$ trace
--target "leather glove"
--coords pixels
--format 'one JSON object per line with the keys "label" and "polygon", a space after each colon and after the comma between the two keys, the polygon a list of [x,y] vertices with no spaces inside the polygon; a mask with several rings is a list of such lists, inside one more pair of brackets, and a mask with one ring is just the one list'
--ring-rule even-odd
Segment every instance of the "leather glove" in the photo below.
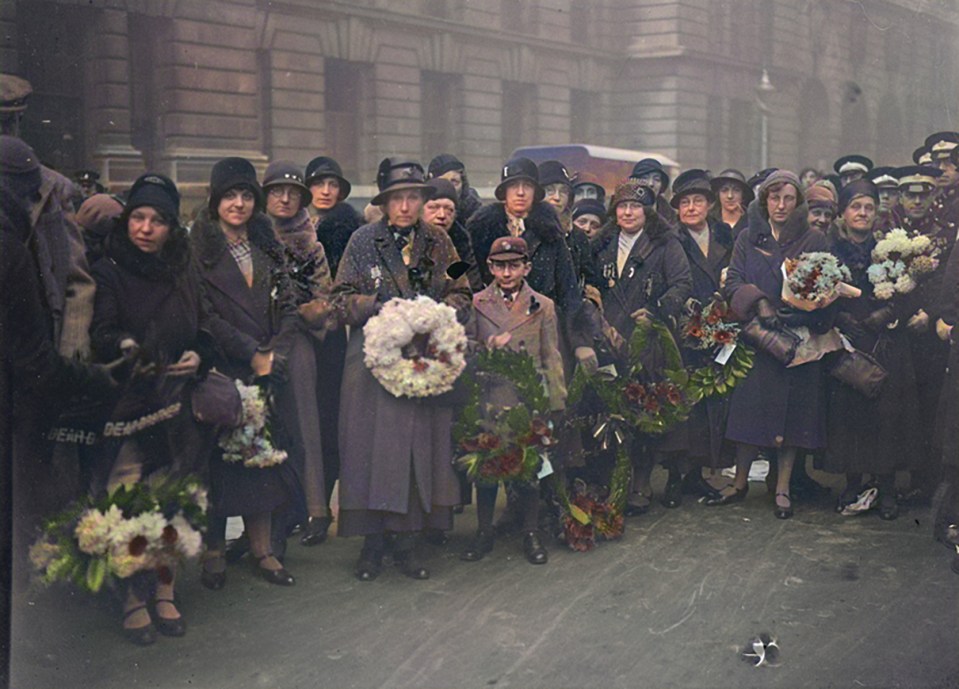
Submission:
{"label": "leather glove", "polygon": [[782,323],[778,315],[776,310],[767,298],[762,298],[757,301],[756,308],[756,314],[761,325],[766,328],[778,330],[782,328]]}
{"label": "leather glove", "polygon": [[861,325],[874,332],[878,332],[883,329],[886,325],[894,320],[894,314],[892,306],[885,306],[872,312],[871,314],[861,321]]}
{"label": "leather glove", "polygon": [[279,385],[285,383],[289,380],[289,370],[287,356],[274,353],[272,367],[269,377],[271,383]]}
{"label": "leather glove", "polygon": [[578,363],[587,371],[585,372],[592,374],[598,369],[598,360],[595,351],[592,347],[577,347],[574,353]]}
{"label": "leather glove", "polygon": [[836,316],[836,324],[840,331],[849,338],[853,340],[857,340],[863,338],[866,334],[866,330],[852,315],[847,312],[842,312]]}
{"label": "leather glove", "polygon": [[910,331],[918,333],[925,332],[928,328],[930,320],[928,314],[923,310],[921,309],[908,320],[907,325]]}

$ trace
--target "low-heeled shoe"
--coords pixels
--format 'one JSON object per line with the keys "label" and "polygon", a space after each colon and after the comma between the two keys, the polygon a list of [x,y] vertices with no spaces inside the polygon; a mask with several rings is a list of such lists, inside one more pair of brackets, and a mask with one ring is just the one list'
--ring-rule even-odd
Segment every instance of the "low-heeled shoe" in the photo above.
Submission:
{"label": "low-heeled shoe", "polygon": [[545,564],[548,560],[548,552],[541,542],[539,536],[536,532],[527,532],[524,537],[523,546],[524,553],[529,563],[536,565]]}
{"label": "low-heeled shoe", "polygon": [[461,554],[460,559],[464,561],[471,562],[479,561],[487,554],[492,551],[494,543],[494,535],[492,531],[478,531],[473,540]]}

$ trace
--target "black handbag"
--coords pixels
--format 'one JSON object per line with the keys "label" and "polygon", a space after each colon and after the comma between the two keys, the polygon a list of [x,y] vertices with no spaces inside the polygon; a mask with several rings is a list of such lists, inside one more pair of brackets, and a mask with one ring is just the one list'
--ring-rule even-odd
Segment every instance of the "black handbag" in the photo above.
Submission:
{"label": "black handbag", "polygon": [[795,334],[786,330],[768,328],[762,325],[757,317],[748,322],[742,329],[742,335],[745,343],[768,354],[784,365],[791,363],[794,358],[801,339]]}
{"label": "black handbag", "polygon": [[201,423],[226,428],[234,428],[238,426],[242,417],[242,401],[238,390],[233,380],[218,371],[212,370],[204,378],[196,383],[191,394],[191,401],[194,418]]}
{"label": "black handbag", "polygon": [[888,373],[871,354],[855,349],[853,351],[843,350],[836,356],[829,373],[842,383],[851,387],[868,399],[875,399],[880,393]]}

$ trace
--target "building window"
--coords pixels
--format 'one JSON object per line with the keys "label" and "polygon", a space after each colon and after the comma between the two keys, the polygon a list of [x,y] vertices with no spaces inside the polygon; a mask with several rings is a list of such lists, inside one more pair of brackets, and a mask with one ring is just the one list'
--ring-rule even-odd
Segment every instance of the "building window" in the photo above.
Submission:
{"label": "building window", "polygon": [[599,99],[599,95],[591,92],[579,90],[570,90],[570,141],[577,143],[589,143],[594,137],[594,130],[593,119],[596,108],[594,106],[594,99]]}
{"label": "building window", "polygon": [[503,82],[502,94],[503,98],[501,126],[502,154],[505,161],[517,147],[536,144],[535,136],[536,126],[535,119],[536,86],[531,84],[515,82]]}
{"label": "building window", "polygon": [[31,3],[28,12],[23,5],[17,13],[18,52],[21,57],[19,75],[31,82],[33,89],[27,116],[22,119],[20,136],[33,147],[41,162],[67,174],[88,165],[83,118],[84,66],[86,61],[83,41],[86,30],[82,11],[51,2]]}
{"label": "building window", "polygon": [[363,116],[362,100],[367,74],[364,64],[330,58],[325,61],[325,111],[326,147],[328,154],[339,162],[347,177],[356,176],[360,168],[360,146]]}
{"label": "building window", "polygon": [[459,140],[458,131],[459,114],[458,101],[458,75],[427,71],[423,71],[421,79],[421,125],[422,159],[424,164],[439,153],[457,153],[453,150]]}

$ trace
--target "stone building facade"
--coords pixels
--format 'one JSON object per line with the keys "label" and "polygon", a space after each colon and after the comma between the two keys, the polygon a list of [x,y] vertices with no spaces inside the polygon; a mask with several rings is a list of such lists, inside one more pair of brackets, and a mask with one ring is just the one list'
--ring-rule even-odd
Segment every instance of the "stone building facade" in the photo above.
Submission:
{"label": "stone building facade", "polygon": [[758,168],[761,143],[757,86],[765,68],[774,90],[767,95],[769,162],[778,166],[827,165],[840,153],[860,152],[884,163],[904,163],[929,131],[959,127],[959,9],[954,2],[807,0],[402,0],[8,0],[0,4],[0,66],[28,78],[36,89],[23,132],[47,162],[67,172],[82,166],[96,166],[110,186],[121,189],[146,167],[170,174],[191,194],[201,195],[212,162],[227,154],[245,155],[263,167],[270,159],[290,159],[302,164],[317,154],[333,154],[360,187],[373,183],[377,162],[386,155],[410,155],[425,161],[438,152],[453,152],[467,162],[474,185],[494,185],[502,161],[515,146],[579,142],[658,151],[688,166]]}

